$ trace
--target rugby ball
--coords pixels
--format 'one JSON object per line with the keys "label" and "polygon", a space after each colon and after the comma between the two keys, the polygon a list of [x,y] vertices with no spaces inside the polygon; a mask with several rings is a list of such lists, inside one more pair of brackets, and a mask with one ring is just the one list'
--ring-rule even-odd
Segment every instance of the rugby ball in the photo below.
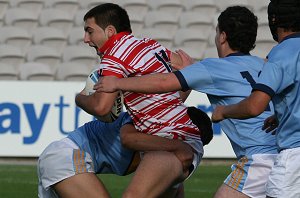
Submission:
{"label": "rugby ball", "polygon": [[[104,122],[112,122],[116,120],[123,111],[123,95],[120,90],[117,97],[111,110],[107,115],[103,116],[96,116],[97,119]],[[89,75],[86,80],[86,84],[84,89],[83,91],[85,95],[90,95],[94,93],[96,91],[94,90],[93,89],[93,85],[97,83],[100,77],[98,73],[98,69],[94,70],[89,74]]]}

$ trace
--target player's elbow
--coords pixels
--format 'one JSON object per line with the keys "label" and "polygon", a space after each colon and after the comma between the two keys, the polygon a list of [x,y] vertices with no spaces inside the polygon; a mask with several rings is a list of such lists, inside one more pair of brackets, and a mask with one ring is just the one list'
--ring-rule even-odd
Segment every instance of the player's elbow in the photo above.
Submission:
{"label": "player's elbow", "polygon": [[108,114],[109,113],[110,113],[111,108],[110,108],[106,105],[99,104],[99,105],[94,106],[94,114],[98,116],[103,116]]}
{"label": "player's elbow", "polygon": [[246,113],[250,116],[248,117],[255,117],[261,114],[264,110],[265,109],[260,107],[255,104],[250,104],[248,107],[248,113]]}
{"label": "player's elbow", "polygon": [[130,146],[132,145],[132,141],[133,139],[131,138],[131,134],[123,131],[121,131],[120,135],[121,143],[123,147],[131,149],[129,148],[131,148]]}

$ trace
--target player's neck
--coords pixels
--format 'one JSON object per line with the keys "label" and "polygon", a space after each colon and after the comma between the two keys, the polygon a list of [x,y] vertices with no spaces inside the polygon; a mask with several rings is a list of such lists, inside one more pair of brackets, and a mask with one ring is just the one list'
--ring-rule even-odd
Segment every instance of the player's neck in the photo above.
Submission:
{"label": "player's neck", "polygon": [[283,29],[284,28],[277,28],[278,40],[278,42],[281,42],[283,39],[292,34],[296,33],[298,32],[295,32]]}

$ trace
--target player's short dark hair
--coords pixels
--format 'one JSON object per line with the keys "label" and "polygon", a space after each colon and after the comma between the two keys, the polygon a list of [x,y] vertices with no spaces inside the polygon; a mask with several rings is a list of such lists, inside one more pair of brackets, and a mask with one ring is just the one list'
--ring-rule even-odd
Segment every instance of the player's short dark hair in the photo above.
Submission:
{"label": "player's short dark hair", "polygon": [[225,32],[227,36],[227,40],[231,49],[247,54],[253,49],[255,48],[255,44],[256,40],[258,24],[257,22],[257,18],[250,10],[245,7],[237,6],[229,7],[222,12],[218,18],[218,27],[221,32]]}
{"label": "player's short dark hair", "polygon": [[278,27],[282,28],[287,31],[298,32],[300,31],[300,1],[298,0],[271,0],[268,7],[268,12],[269,24],[271,32],[273,36],[274,40],[278,41],[277,29]]}
{"label": "player's short dark hair", "polygon": [[117,33],[125,31],[131,33],[132,31],[130,23],[129,17],[125,9],[116,4],[110,3],[105,3],[97,6],[88,11],[85,15],[83,19],[85,21],[90,18],[95,18],[95,21],[97,25],[103,29],[105,29],[107,26],[112,25],[116,28],[117,32]]}

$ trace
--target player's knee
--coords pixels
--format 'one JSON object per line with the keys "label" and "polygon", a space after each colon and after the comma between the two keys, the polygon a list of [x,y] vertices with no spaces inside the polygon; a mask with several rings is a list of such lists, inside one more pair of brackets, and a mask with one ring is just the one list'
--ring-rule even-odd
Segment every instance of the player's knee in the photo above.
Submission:
{"label": "player's knee", "polygon": [[129,134],[125,132],[121,132],[120,135],[121,142],[122,146],[127,147],[125,148],[130,148],[131,142],[132,141],[130,137],[130,134]]}

